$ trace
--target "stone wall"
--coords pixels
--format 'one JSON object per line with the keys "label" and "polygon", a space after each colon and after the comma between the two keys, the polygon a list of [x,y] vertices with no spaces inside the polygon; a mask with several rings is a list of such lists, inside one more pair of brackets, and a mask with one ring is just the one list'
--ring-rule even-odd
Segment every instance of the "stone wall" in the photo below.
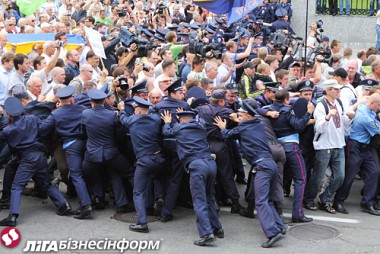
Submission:
{"label": "stone wall", "polygon": [[[343,43],[342,47],[352,47],[355,51],[359,49],[365,49],[376,45],[376,31],[375,27],[376,23],[376,17],[358,16],[345,16],[317,15],[315,14],[316,6],[316,0],[309,0],[309,4],[308,25],[313,22],[321,19],[324,23],[323,27],[324,31],[324,35],[328,36],[330,39],[337,39]],[[303,38],[305,37],[306,2],[308,0],[292,0],[293,12],[293,16],[291,22],[291,26],[297,35]],[[311,31],[308,28],[308,33]]]}

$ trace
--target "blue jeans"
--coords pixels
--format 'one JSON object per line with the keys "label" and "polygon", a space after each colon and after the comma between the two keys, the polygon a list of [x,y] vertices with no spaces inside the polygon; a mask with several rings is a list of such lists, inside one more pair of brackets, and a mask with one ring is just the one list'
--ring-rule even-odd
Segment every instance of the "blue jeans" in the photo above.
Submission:
{"label": "blue jeans", "polygon": [[[350,14],[350,0],[346,0],[346,14]],[[343,0],[340,0],[340,14],[343,15]]]}
{"label": "blue jeans", "polygon": [[344,179],[345,173],[345,157],[343,148],[334,149],[316,150],[314,168],[306,189],[304,203],[312,204],[318,193],[320,188],[321,183],[326,171],[327,167],[330,167],[332,173],[330,182],[323,193],[319,196],[322,203],[331,203],[333,196],[338,188],[340,187]]}

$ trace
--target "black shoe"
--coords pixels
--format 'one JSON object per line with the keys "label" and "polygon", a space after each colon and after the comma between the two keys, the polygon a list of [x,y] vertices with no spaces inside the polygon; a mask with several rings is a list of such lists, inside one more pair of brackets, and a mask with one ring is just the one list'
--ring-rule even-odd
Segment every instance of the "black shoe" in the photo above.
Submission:
{"label": "black shoe", "polygon": [[130,204],[130,203],[127,204],[123,206],[119,207],[116,208],[116,213],[127,213],[134,212],[135,210],[135,209],[134,205]]}
{"label": "black shoe", "polygon": [[75,219],[88,219],[92,217],[92,209],[91,205],[87,205],[85,206],[80,208],[80,213],[74,216]]}
{"label": "black shoe", "polygon": [[174,216],[173,218],[173,215],[164,215],[166,216],[161,216],[160,219],[161,222],[165,223],[173,220]]}
{"label": "black shoe", "polygon": [[159,198],[156,202],[154,208],[154,213],[156,216],[160,216],[162,211],[162,209],[164,206],[164,200],[161,198]]}
{"label": "black shoe", "polygon": [[362,206],[362,211],[365,212],[366,212],[372,215],[379,216],[380,216],[380,211],[376,210],[375,210],[373,206]]}
{"label": "black shoe", "polygon": [[268,239],[268,241],[262,244],[263,249],[264,248],[268,248],[272,247],[272,245],[280,240],[285,236],[280,232],[281,233],[279,233],[272,237]]}
{"label": "black shoe", "polygon": [[105,206],[105,201],[98,197],[95,197],[92,203],[92,206],[94,210],[104,210],[106,205]]}
{"label": "black shoe", "polygon": [[218,238],[224,238],[224,231],[221,227],[220,229],[214,229],[213,232],[214,236]]}
{"label": "black shoe", "polygon": [[71,205],[67,202],[63,205],[62,205],[56,213],[57,215],[62,216],[71,214],[71,209],[72,211]]}
{"label": "black shoe", "polygon": [[134,225],[130,225],[129,228],[130,231],[142,233],[149,233],[149,230],[147,224],[132,224]]}
{"label": "black shoe", "polygon": [[296,218],[292,217],[292,222],[295,223],[307,223],[313,221],[313,219],[305,216],[301,217],[303,218]]}
{"label": "black shoe", "polygon": [[313,204],[304,203],[303,207],[306,209],[314,211],[318,210],[317,209],[317,207]]}
{"label": "black shoe", "polygon": [[284,193],[284,197],[289,197],[290,195],[290,190],[288,191],[289,190],[285,190]]}
{"label": "black shoe", "polygon": [[251,218],[255,218],[254,211],[249,211],[247,208],[241,207],[240,211],[239,209],[239,214],[244,217]]}
{"label": "black shoe", "polygon": [[0,221],[0,226],[9,226],[13,227],[16,226],[17,222],[16,224],[16,220],[18,216],[19,215],[14,214],[10,214],[8,217]]}
{"label": "black shoe", "polygon": [[241,209],[242,208],[240,204],[233,204],[231,207],[231,212],[230,210],[231,214],[234,214],[239,213],[239,212]]}
{"label": "black shoe", "polygon": [[247,185],[248,181],[246,178],[236,178],[235,182],[239,184]]}
{"label": "black shoe", "polygon": [[347,214],[349,214],[349,211],[346,209],[345,208],[343,205],[344,204],[338,203],[334,203],[333,207],[335,210],[336,211],[340,213]]}
{"label": "black shoe", "polygon": [[[375,202],[374,201],[373,206],[375,210],[380,210],[380,207],[377,202]],[[1,206],[1,202],[0,204]]]}
{"label": "black shoe", "polygon": [[284,227],[281,231],[282,234],[285,235],[287,234],[287,229],[285,228]]}
{"label": "black shoe", "polygon": [[227,199],[225,200],[221,200],[217,202],[219,206],[231,207],[233,205],[231,201]]}
{"label": "black shoe", "polygon": [[209,234],[209,235],[204,236],[198,240],[194,241],[194,245],[201,246],[203,246],[215,243],[216,240],[214,235],[213,234]]}

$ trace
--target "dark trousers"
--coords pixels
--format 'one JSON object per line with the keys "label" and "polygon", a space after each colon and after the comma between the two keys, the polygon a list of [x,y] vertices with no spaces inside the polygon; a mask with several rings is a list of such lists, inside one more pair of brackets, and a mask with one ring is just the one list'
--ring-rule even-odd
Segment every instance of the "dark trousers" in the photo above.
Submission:
{"label": "dark trousers", "polygon": [[331,15],[336,14],[337,14],[338,10],[338,0],[329,0],[329,10]]}
{"label": "dark trousers", "polygon": [[230,199],[234,202],[239,200],[239,195],[234,179],[234,173],[232,167],[231,160],[229,154],[227,145],[223,142],[210,141],[210,152],[216,154],[216,162],[218,174],[220,178],[221,183],[226,193]]}
{"label": "dark trousers", "polygon": [[302,207],[307,175],[306,174],[305,164],[298,144],[296,143],[286,143],[283,145],[286,156],[286,163],[291,170],[292,177],[294,181],[295,188],[294,189],[294,197],[292,213],[292,218],[302,218],[304,215],[303,207]]}
{"label": "dark trousers", "polygon": [[20,163],[20,158],[16,156],[12,156],[11,160],[8,163],[5,168],[5,170],[3,178],[3,183],[2,198],[0,199],[5,200],[10,199],[11,195],[11,191],[12,185],[13,182],[18,168]]}
{"label": "dark trousers", "polygon": [[91,205],[91,200],[87,190],[86,184],[83,179],[82,162],[84,157],[84,153],[86,145],[86,140],[77,140],[67,148],[64,151],[68,169],[70,174],[71,180],[75,188],[79,198],[81,206]]}
{"label": "dark trousers", "polygon": [[276,163],[272,160],[260,162],[256,167],[257,171],[254,181],[255,191],[255,204],[261,226],[267,238],[272,237],[281,232],[285,227],[275,208],[273,203],[270,198],[275,190],[274,186],[277,178],[278,178],[278,171]]}
{"label": "dark trousers", "polygon": [[[134,183],[133,198],[136,211],[137,215],[137,224],[147,224],[146,199],[146,194],[148,185],[152,177],[158,178],[161,173],[165,161],[161,154],[156,155],[147,155],[139,158],[136,163],[136,168],[134,178]],[[162,192],[161,187],[161,183],[158,179],[158,181],[154,181],[154,186],[157,192]],[[156,189],[159,188],[159,190]]]}
{"label": "dark trousers", "polygon": [[192,196],[198,231],[200,237],[211,234],[213,233],[213,229],[221,229],[222,227],[218,217],[217,210],[213,197],[213,190],[215,181],[216,173],[216,163],[210,158],[204,158],[202,159],[197,159],[191,162],[188,167],[188,170],[190,174],[190,188]]}
{"label": "dark trousers", "polygon": [[284,149],[281,144],[270,144],[271,151],[273,159],[277,165],[278,173],[276,178],[275,179],[273,189],[274,187],[274,191],[272,193],[273,196],[271,198],[276,204],[279,208],[283,208],[283,177],[284,165],[286,161],[286,157]]}
{"label": "dark trousers", "polygon": [[171,173],[169,175],[166,191],[164,207],[163,207],[161,215],[163,216],[172,215],[172,212],[178,197],[180,188],[185,170],[183,165],[180,161],[177,154],[175,141],[164,141],[163,148],[165,163],[166,171]]}
{"label": "dark trousers", "polygon": [[244,179],[245,177],[244,167],[243,164],[238,145],[237,140],[230,139],[232,140],[226,140],[226,142],[229,148],[231,161],[232,162],[232,166],[237,179]]}
{"label": "dark trousers", "polygon": [[30,179],[33,177],[37,184],[41,187],[42,191],[46,192],[57,208],[58,208],[65,204],[66,200],[56,187],[52,185],[49,179],[48,173],[47,160],[43,152],[30,152],[32,153],[22,155],[19,166],[16,173],[12,186],[11,195],[11,202],[9,214],[19,214],[21,201],[21,196],[22,192]]}
{"label": "dark trousers", "polygon": [[87,183],[89,192],[99,198],[104,199],[105,193],[101,171],[104,167],[109,175],[111,183],[115,198],[115,206],[120,207],[126,205],[128,201],[125,190],[125,181],[129,181],[129,182],[133,187],[133,170],[129,162],[124,156],[119,153],[113,158],[107,161],[99,162],[92,162],[85,159],[82,166],[84,175]]}
{"label": "dark trousers", "polygon": [[366,206],[372,206],[377,192],[377,184],[379,172],[376,166],[377,165],[373,157],[373,154],[369,145],[364,145],[354,140],[350,139],[347,145],[347,154],[348,152],[347,161],[347,165],[345,174],[345,178],[341,186],[337,191],[335,197],[335,202],[339,203],[343,203],[348,197],[351,187],[356,175],[361,171],[361,176],[364,182],[363,193],[361,203],[361,205]]}

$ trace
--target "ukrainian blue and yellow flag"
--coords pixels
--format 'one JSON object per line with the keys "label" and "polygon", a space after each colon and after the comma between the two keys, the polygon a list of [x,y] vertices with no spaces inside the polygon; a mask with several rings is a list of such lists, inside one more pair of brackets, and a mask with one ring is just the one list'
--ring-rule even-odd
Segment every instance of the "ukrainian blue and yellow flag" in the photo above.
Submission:
{"label": "ukrainian blue and yellow flag", "polygon": [[[6,46],[8,50],[12,50],[12,46],[16,47],[15,54],[19,53],[28,54],[33,48],[37,44],[43,44],[47,41],[54,41],[55,33],[49,33],[47,34],[8,34],[8,42]],[[82,46],[85,44],[85,40],[79,35],[66,34],[68,40],[65,48],[68,50],[76,49],[80,46]]]}

